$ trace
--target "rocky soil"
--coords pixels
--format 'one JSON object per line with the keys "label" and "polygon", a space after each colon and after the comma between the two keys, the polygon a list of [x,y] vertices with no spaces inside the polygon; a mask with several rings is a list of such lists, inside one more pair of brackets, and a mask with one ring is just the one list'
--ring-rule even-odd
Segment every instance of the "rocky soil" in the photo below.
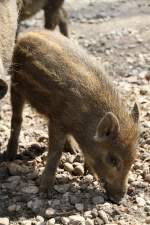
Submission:
{"label": "rocky soil", "polygon": [[[0,167],[0,224],[4,225],[13,224],[29,225],[33,224],[42,225],[101,225],[105,224],[110,225],[139,225],[150,224],[150,2],[147,0],[84,0],[80,1],[70,0],[66,0],[66,7],[69,13],[70,20],[69,29],[71,38],[79,43],[98,59],[98,63],[102,62],[113,78],[114,81],[124,97],[129,103],[129,108],[131,108],[136,100],[140,107],[141,112],[140,121],[141,132],[139,144],[139,151],[138,158],[133,166],[129,176],[129,189],[127,194],[120,205],[113,204],[109,202],[102,187],[89,172],[84,175],[84,160],[80,152],[72,153],[68,152],[64,152],[57,172],[56,181],[51,197],[45,198],[39,194],[39,179],[44,168],[47,151],[47,130],[46,121],[37,114],[34,110],[27,106],[24,113],[24,121],[20,138],[18,159],[10,163],[6,163],[1,160]],[[0,120],[0,142],[1,154],[6,148],[9,135],[11,110],[8,95],[3,101]],[[33,18],[27,21],[23,22],[21,30],[34,26],[38,27],[43,25],[43,15],[41,11]]]}

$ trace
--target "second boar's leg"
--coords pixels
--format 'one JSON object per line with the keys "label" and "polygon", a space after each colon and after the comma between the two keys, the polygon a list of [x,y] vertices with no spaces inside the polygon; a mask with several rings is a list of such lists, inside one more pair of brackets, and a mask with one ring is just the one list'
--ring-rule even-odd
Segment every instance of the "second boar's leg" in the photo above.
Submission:
{"label": "second boar's leg", "polygon": [[64,8],[61,8],[59,11],[59,27],[60,31],[64,36],[69,37],[68,26],[68,20],[67,13]]}
{"label": "second boar's leg", "polygon": [[11,90],[11,100],[12,110],[11,127],[11,131],[10,138],[8,144],[6,155],[6,159],[8,160],[12,160],[15,159],[17,153],[18,145],[18,140],[21,128],[22,120],[22,113],[25,100],[23,96],[21,94],[20,95],[18,90],[17,92],[17,83],[16,85],[12,83]]}
{"label": "second boar's leg", "polygon": [[45,28],[47,29],[54,30],[58,24],[58,11],[55,11],[55,9],[53,9],[49,2],[48,3],[45,7],[44,9],[45,21]]}
{"label": "second boar's leg", "polygon": [[62,154],[63,149],[65,142],[66,136],[59,126],[52,122],[50,123],[49,124],[49,143],[47,160],[45,169],[42,175],[41,181],[40,190],[44,192],[47,192],[50,187],[51,189],[53,185],[55,180],[55,175],[60,158]]}

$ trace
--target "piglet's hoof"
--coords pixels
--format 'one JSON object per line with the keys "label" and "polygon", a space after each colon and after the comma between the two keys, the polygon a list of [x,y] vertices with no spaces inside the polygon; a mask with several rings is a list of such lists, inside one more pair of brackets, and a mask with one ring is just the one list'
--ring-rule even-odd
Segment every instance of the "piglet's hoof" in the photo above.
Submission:
{"label": "piglet's hoof", "polygon": [[49,198],[53,197],[52,196],[52,193],[54,181],[52,178],[52,180],[47,178],[46,176],[42,176],[41,178],[40,187],[40,191],[43,197],[45,197],[45,196]]}

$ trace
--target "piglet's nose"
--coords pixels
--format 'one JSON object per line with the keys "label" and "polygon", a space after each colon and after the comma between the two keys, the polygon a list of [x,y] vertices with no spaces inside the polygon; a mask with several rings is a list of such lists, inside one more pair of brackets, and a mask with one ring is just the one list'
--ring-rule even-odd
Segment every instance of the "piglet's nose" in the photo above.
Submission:
{"label": "piglet's nose", "polygon": [[113,197],[115,196],[110,196],[109,194],[108,198],[111,202],[119,205],[121,202],[122,197],[118,196],[120,197],[117,196]]}
{"label": "piglet's nose", "polygon": [[2,99],[5,95],[7,92],[8,87],[6,83],[1,79],[0,80],[0,99]]}
{"label": "piglet's nose", "polygon": [[122,193],[117,195],[113,195],[109,193],[107,193],[108,198],[112,203],[119,204],[121,203],[121,201],[123,198],[125,194],[125,192]]}

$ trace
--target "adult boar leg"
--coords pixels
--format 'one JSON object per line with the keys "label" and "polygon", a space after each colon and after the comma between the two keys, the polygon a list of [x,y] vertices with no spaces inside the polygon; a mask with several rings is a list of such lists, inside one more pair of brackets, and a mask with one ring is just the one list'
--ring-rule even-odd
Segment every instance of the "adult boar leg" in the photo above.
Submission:
{"label": "adult boar leg", "polygon": [[64,36],[69,37],[68,26],[68,18],[67,13],[64,8],[61,8],[59,11],[59,27],[60,31]]}

